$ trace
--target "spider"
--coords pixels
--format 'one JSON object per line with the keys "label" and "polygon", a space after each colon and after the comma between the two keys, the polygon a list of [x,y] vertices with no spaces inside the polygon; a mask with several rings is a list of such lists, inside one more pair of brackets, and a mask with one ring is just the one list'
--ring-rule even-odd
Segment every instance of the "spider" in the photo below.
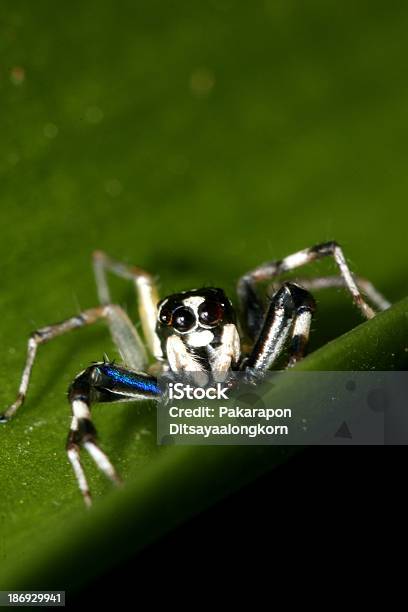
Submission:
{"label": "spider", "polygon": [[[309,291],[332,287],[345,287],[365,318],[372,318],[376,313],[362,296],[362,292],[378,310],[383,310],[391,306],[369,281],[352,275],[340,246],[333,241],[299,251],[283,259],[262,264],[240,278],[237,287],[241,318],[239,325],[232,304],[222,289],[210,287],[185,291],[168,296],[160,301],[153,277],[142,269],[121,263],[98,251],[92,256],[100,304],[62,322],[34,331],[29,338],[25,365],[16,399],[0,418],[0,422],[8,422],[21,406],[25,399],[38,347],[64,333],[92,324],[101,319],[106,321],[125,365],[117,365],[109,361],[95,362],[77,375],[67,391],[72,411],[72,419],[66,446],[67,453],[86,506],[91,506],[91,495],[80,458],[80,449],[85,448],[100,470],[115,484],[120,484],[120,479],[113,465],[96,441],[96,431],[91,419],[91,404],[101,402],[117,402],[153,399],[162,401],[162,390],[158,382],[159,373],[214,373],[226,377],[235,371],[243,372],[255,381],[287,354],[286,367],[293,366],[305,353],[315,302]],[[112,304],[107,279],[108,271],[133,282],[136,291],[143,334],[147,349],[128,316],[120,306]],[[333,256],[341,275],[277,283],[279,275],[326,256]],[[272,296],[265,304],[260,287],[261,282],[271,282]],[[148,351],[156,361],[148,368]],[[250,341],[247,349],[240,336]]]}

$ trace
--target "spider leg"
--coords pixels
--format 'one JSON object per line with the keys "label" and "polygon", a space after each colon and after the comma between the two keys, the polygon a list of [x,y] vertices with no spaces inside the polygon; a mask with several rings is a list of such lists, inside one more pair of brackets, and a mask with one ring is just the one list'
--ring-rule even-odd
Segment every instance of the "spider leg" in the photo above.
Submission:
{"label": "spider leg", "polygon": [[273,366],[283,351],[287,342],[291,338],[289,365],[292,365],[303,356],[307,343],[312,315],[315,308],[315,302],[310,293],[295,283],[286,282],[272,298],[259,334],[251,353],[242,363],[241,368],[256,377],[263,374]]}
{"label": "spider leg", "polygon": [[157,305],[159,301],[158,293],[154,279],[149,273],[140,268],[119,262],[111,258],[102,251],[95,251],[93,254],[93,263],[99,298],[101,304],[106,304],[111,302],[109,289],[107,279],[107,270],[122,278],[130,280],[134,283],[139,305],[139,315],[141,320],[144,337],[151,353],[157,360],[163,357],[160,340],[156,334],[157,312]]}
{"label": "spider leg", "polygon": [[291,334],[291,341],[289,349],[289,357],[287,367],[291,367],[304,357],[309,339],[311,323],[315,305],[313,299],[311,304],[306,298],[305,303],[297,309],[297,310],[293,327]]}
{"label": "spider leg", "polygon": [[76,329],[90,325],[101,319],[105,320],[110,324],[114,341],[123,355],[133,367],[132,355],[127,350],[130,340],[137,342],[138,338],[137,333],[125,312],[118,305],[105,305],[86,310],[81,313],[62,322],[45,327],[35,331],[31,334],[28,341],[26,361],[23,371],[17,396],[13,403],[0,418],[0,422],[5,422],[12,417],[24,402],[27,392],[33,367],[37,352],[39,346],[57,337]]}
{"label": "spider leg", "polygon": [[[296,282],[309,291],[314,291],[329,288],[342,288],[346,287],[345,279],[341,276],[326,276],[324,277],[296,279]],[[355,275],[354,278],[358,287],[364,295],[368,297],[372,304],[374,304],[380,311],[385,310],[391,306],[390,302],[380,293],[368,279]]]}
{"label": "spider leg", "polygon": [[[239,279],[237,290],[249,333],[253,339],[262,325],[263,315],[263,307],[256,291],[256,283],[262,281],[269,281],[284,273],[327,256],[333,257],[340,270],[342,281],[351,294],[354,302],[366,318],[373,318],[375,312],[362,296],[357,283],[347,263],[341,248],[335,241],[320,244],[308,249],[301,250],[281,260],[264,263]],[[365,292],[372,301],[383,309],[388,306],[388,302],[378,293],[368,281],[363,281]]]}
{"label": "spider leg", "polygon": [[156,378],[142,373],[138,373],[109,363],[98,363],[91,366],[77,376],[69,388],[68,396],[72,409],[72,420],[66,446],[67,454],[75,475],[86,506],[91,506],[91,497],[85,473],[80,460],[80,451],[83,447],[89,454],[97,466],[113,484],[119,485],[121,481],[114,467],[107,456],[96,441],[96,430],[92,422],[90,410],[91,403],[98,402],[117,402],[153,399],[159,399],[161,394]]}

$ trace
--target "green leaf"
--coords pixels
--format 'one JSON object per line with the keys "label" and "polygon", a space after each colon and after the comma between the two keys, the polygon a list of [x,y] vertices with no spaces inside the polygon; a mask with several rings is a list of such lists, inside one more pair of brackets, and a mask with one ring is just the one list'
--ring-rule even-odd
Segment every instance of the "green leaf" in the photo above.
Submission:
{"label": "green leaf", "polygon": [[[354,271],[370,279],[393,303],[407,295],[406,242],[408,186],[406,163],[408,91],[402,78],[408,49],[406,26],[408,7],[404,2],[389,12],[379,0],[368,3],[308,2],[200,3],[124,2],[83,0],[80,12],[69,3],[39,2],[4,0],[1,4],[0,115],[2,119],[0,146],[1,205],[0,210],[0,332],[1,336],[0,397],[2,409],[14,399],[30,331],[65,318],[97,303],[89,254],[98,248],[159,275],[161,295],[209,283],[225,288],[233,299],[237,277],[258,264],[332,238],[341,243]],[[157,448],[154,405],[98,405],[92,410],[101,442],[127,483],[123,490],[115,493],[85,457],[85,465],[95,499],[94,509],[86,514],[63,448],[71,416],[64,392],[78,371],[103,355],[118,357],[102,324],[59,339],[40,349],[27,402],[15,420],[0,429],[0,587],[75,586],[256,475],[284,460],[291,450],[270,448]],[[406,367],[407,300],[343,336],[362,321],[345,291],[320,292],[308,358],[298,368],[365,368],[396,369]],[[132,288],[112,278],[113,297],[137,318]],[[304,272],[312,275],[335,273],[334,262],[321,261]]]}
{"label": "green leaf", "polygon": [[[49,515],[36,516],[35,520],[17,523],[20,532],[8,535],[6,562],[2,568],[6,573],[1,582],[15,588],[52,587],[69,583],[71,588],[79,585],[94,575],[135,551],[192,515],[266,470],[275,467],[295,451],[295,447],[194,447],[164,447],[137,473],[133,470],[123,490],[110,492],[97,501],[91,511],[81,510],[71,503],[72,516],[67,517],[67,509],[58,504]],[[302,369],[363,369],[377,366],[384,370],[399,370],[408,366],[408,297],[387,311],[310,355],[300,365]],[[379,351],[379,339],[383,340]],[[51,476],[47,470],[46,479]]]}

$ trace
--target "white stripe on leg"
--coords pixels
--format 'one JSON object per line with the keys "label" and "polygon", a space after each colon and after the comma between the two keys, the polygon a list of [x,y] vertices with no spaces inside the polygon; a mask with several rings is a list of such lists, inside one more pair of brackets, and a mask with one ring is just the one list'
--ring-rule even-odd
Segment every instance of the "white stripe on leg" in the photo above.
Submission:
{"label": "white stripe on leg", "polygon": [[74,416],[78,419],[76,420],[83,419],[90,419],[90,412],[88,404],[82,400],[78,399],[72,401],[72,409]]}
{"label": "white stripe on leg", "polygon": [[83,445],[95,462],[99,468],[113,483],[117,484],[121,484],[120,479],[115,469],[107,456],[95,443],[90,441],[85,441]]}
{"label": "white stripe on leg", "polygon": [[296,362],[304,356],[309,337],[312,318],[312,312],[309,310],[305,310],[298,315],[293,326],[292,341],[296,343],[293,354],[289,357],[288,367],[294,366]]}
{"label": "white stripe on leg", "polygon": [[92,505],[92,501],[88,485],[84,471],[81,464],[78,451],[76,447],[72,447],[67,450],[67,454],[73,469],[86,506],[89,507]]}

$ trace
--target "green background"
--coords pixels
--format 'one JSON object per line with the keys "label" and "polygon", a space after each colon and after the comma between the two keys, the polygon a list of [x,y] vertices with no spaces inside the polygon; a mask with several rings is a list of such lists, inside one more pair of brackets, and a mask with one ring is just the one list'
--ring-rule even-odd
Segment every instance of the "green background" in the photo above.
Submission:
{"label": "green background", "polygon": [[[65,318],[97,302],[89,255],[97,248],[158,274],[162,294],[210,283],[224,287],[232,297],[238,275],[259,263],[332,238],[341,243],[353,269],[372,280],[392,301],[403,298],[407,292],[408,86],[406,75],[408,5],[403,2],[330,2],[326,1],[208,2],[23,2],[3,0],[0,10],[0,199],[1,332],[0,401],[5,407],[16,393],[28,334],[35,328]],[[94,522],[86,516],[63,447],[71,415],[64,394],[74,375],[91,361],[115,353],[105,328],[98,324],[40,349],[27,404],[14,422],[0,431],[0,521],[1,587],[29,584],[28,576],[49,576],[69,549],[66,589],[122,556],[119,548],[110,554],[108,541],[97,562],[79,577],[72,568],[77,554],[68,546],[76,532],[81,540],[100,535],[92,526],[124,505],[85,458],[95,498]],[[134,484],[135,500],[129,493],[126,507],[155,500],[154,474],[163,469],[169,488],[194,477],[194,464],[180,472],[181,452],[156,449],[153,406],[98,406],[93,413],[103,446],[127,481]],[[312,344],[315,348],[361,321],[343,292],[333,291],[319,297]],[[150,519],[159,532],[180,520],[177,509],[157,506]],[[136,314],[131,287],[111,279],[115,299]],[[220,477],[207,499],[222,495],[229,479]],[[333,271],[333,264],[323,262],[311,268],[312,273]],[[216,458],[203,451],[200,473]],[[128,553],[141,543],[129,538]],[[182,510],[195,506],[191,499]]]}

